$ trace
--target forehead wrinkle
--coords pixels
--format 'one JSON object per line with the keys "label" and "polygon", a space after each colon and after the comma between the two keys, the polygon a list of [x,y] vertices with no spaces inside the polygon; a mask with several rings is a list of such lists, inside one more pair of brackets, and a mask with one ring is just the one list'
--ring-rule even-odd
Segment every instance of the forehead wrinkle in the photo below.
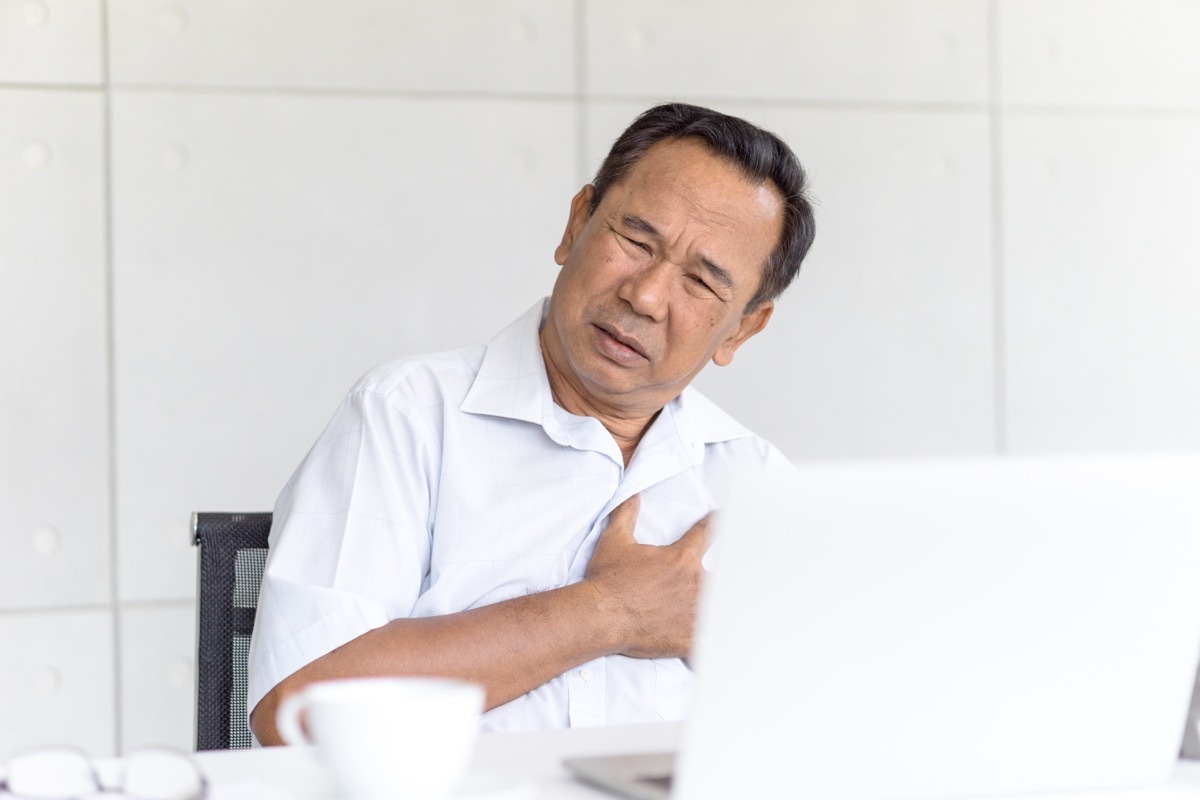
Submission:
{"label": "forehead wrinkle", "polygon": [[[728,213],[708,206],[688,192],[680,195],[699,212],[697,215],[689,216],[679,234],[677,241],[685,237],[687,229],[694,224],[701,226],[706,231],[717,229],[722,229],[738,233],[747,233],[744,221],[736,214]],[[697,260],[713,277],[725,286],[732,288],[734,284],[732,273],[714,260],[707,254],[702,251],[697,254]]]}
{"label": "forehead wrinkle", "polygon": [[639,215],[626,213],[622,217],[622,222],[628,227],[634,230],[654,237],[663,238],[661,233],[648,221]]}

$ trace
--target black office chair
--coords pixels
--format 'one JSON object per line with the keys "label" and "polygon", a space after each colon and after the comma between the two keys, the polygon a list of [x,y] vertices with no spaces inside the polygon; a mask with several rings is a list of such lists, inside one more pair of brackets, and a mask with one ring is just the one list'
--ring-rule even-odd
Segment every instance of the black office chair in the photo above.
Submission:
{"label": "black office chair", "polygon": [[272,516],[270,512],[250,513],[201,513],[192,516],[193,544],[198,547],[196,750],[248,749],[254,740],[246,722],[248,652],[267,549]]}

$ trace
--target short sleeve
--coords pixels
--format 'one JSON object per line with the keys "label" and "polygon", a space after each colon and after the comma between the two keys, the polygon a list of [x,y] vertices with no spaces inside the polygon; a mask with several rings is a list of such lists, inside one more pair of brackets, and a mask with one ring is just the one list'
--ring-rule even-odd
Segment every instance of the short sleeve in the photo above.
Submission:
{"label": "short sleeve", "polygon": [[275,506],[268,559],[264,573],[250,653],[248,709],[253,709],[266,693],[286,677],[330,651],[391,620],[410,615],[426,581],[430,560],[430,509],[435,508],[439,453],[438,408],[415,410],[401,392],[380,392],[359,389],[349,394],[285,488]]}

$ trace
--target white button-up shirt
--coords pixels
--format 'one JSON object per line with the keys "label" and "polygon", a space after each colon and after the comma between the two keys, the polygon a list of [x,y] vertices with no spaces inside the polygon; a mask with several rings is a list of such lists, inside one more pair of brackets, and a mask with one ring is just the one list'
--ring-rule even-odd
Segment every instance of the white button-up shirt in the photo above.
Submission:
{"label": "white button-up shirt", "polygon": [[[733,474],[790,467],[782,455],[690,387],[664,408],[644,435],[627,469],[615,440],[597,419],[571,415],[553,402],[538,339],[544,300],[486,345],[399,360],[371,370],[351,391],[278,499],[250,654],[248,709],[285,677],[339,646],[395,618],[443,615],[581,581],[589,558],[611,510],[633,494],[642,495],[634,538],[645,544],[670,544],[718,504]],[[680,658],[638,659],[613,654],[585,664],[484,715],[484,729],[511,730],[681,719],[688,711],[693,675]]]}

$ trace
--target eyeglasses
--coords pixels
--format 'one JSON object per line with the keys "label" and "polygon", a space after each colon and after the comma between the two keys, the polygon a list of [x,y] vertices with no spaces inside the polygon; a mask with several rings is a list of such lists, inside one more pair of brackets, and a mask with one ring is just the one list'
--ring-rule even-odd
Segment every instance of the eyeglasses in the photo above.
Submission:
{"label": "eyeglasses", "polygon": [[184,753],[163,749],[140,750],[116,760],[102,777],[94,762],[83,752],[69,748],[57,748],[28,753],[11,758],[0,770],[0,798],[18,798],[22,800],[82,800],[106,795],[138,800],[201,800],[207,796],[207,782],[194,761]]}

